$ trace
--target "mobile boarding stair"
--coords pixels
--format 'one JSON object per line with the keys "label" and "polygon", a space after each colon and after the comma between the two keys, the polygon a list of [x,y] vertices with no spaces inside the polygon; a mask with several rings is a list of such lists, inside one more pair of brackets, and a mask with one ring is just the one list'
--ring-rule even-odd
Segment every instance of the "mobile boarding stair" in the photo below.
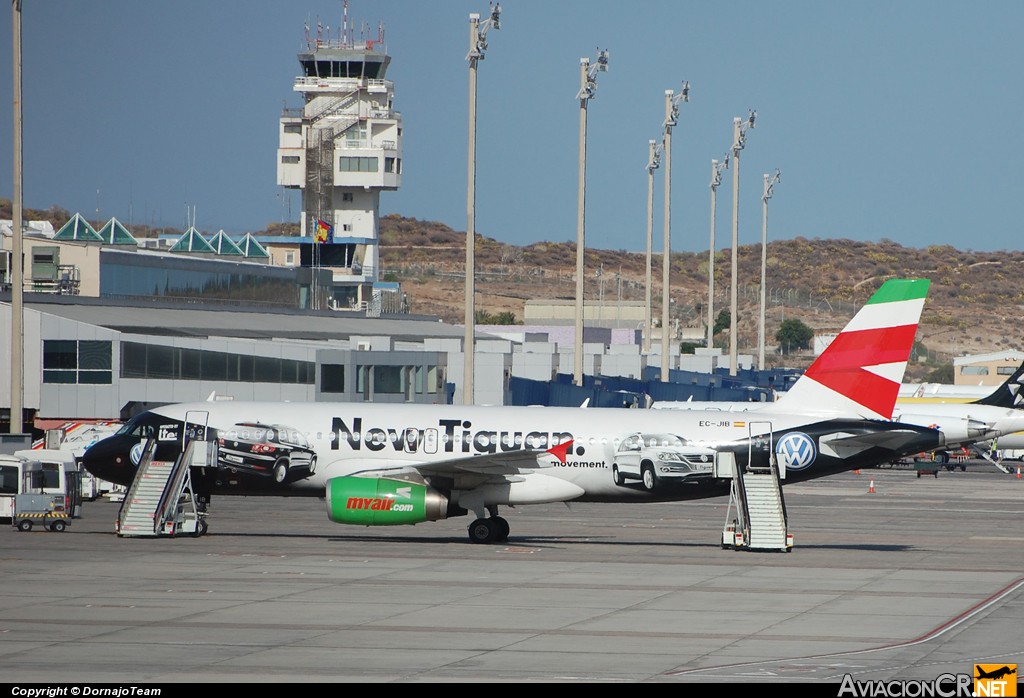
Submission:
{"label": "mobile boarding stair", "polygon": [[119,537],[156,537],[183,534],[199,537],[207,531],[205,513],[197,505],[191,482],[191,468],[206,467],[216,462],[215,443],[201,440],[188,440],[179,457],[172,461],[159,459],[159,441],[149,438],[144,448],[135,478],[124,499],[116,522],[116,531]]}
{"label": "mobile boarding stair", "polygon": [[757,440],[767,440],[769,457],[767,463],[755,461],[753,451],[755,438],[750,437],[746,463],[738,466],[735,452],[720,452],[716,454],[716,477],[732,477],[730,498],[722,540],[722,549],[776,551],[791,552],[793,544],[793,536],[788,530],[788,519],[780,479],[780,473],[769,423],[768,433]]}

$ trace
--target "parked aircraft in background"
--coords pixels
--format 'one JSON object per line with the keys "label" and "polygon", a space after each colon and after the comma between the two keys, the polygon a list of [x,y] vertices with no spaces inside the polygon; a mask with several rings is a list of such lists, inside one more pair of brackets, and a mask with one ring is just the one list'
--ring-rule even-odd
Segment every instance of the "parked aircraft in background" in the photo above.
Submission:
{"label": "parked aircraft in background", "polygon": [[933,383],[908,383],[900,386],[897,402],[902,404],[923,403],[934,403],[955,402],[962,403],[973,402],[989,395],[993,386],[983,386],[973,385],[967,386]]}
{"label": "parked aircraft in background", "polygon": [[731,482],[707,466],[718,451],[732,453],[738,466],[765,466],[775,457],[786,482],[797,482],[869,466],[939,446],[939,431],[925,426],[890,420],[930,281],[892,280],[884,283],[832,344],[778,402],[768,403],[755,415],[737,415],[714,411],[668,411],[530,407],[487,407],[366,403],[276,403],[208,402],[170,405],[145,412],[126,423],[118,434],[91,447],[82,458],[86,469],[107,480],[130,485],[145,441],[155,438],[158,450],[179,453],[189,432],[201,432],[224,447],[238,443],[266,444],[267,455],[282,431],[299,432],[309,451],[296,478],[287,451],[273,451],[278,463],[261,463],[262,473],[253,473],[253,463],[218,457],[210,467],[193,469],[192,486],[197,495],[292,495],[325,497],[330,521],[362,525],[412,524],[473,513],[468,537],[478,543],[506,540],[510,530],[498,507],[564,501],[637,502],[688,500],[728,495]]}
{"label": "parked aircraft in background", "polygon": [[[1024,380],[1024,363],[995,390],[989,388],[986,396],[967,402],[928,402],[912,401],[907,403],[898,398],[892,412],[891,419],[898,422],[930,427],[940,431],[940,452],[948,455],[949,451],[975,445],[1003,449],[1024,449],[1024,396],[1020,393]],[[666,410],[716,409],[726,412],[759,412],[772,403],[738,402],[709,403],[675,402],[662,402],[651,405],[653,409]]]}

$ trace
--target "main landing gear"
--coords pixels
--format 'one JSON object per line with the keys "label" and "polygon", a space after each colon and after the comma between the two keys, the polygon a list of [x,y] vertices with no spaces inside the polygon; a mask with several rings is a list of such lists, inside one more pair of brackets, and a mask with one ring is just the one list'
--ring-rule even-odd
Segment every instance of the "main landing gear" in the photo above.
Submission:
{"label": "main landing gear", "polygon": [[469,539],[473,543],[484,544],[507,541],[510,530],[508,521],[499,515],[496,506],[491,506],[486,508],[489,514],[488,518],[478,518],[471,523],[468,528]]}

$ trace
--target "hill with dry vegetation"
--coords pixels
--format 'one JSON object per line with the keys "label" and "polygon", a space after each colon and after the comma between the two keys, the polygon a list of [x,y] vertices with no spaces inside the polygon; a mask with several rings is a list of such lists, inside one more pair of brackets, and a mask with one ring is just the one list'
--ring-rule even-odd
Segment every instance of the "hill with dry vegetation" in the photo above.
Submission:
{"label": "hill with dry vegetation", "polygon": [[[1023,251],[978,252],[958,250],[946,245],[911,249],[886,238],[876,243],[839,239],[799,238],[769,242],[767,253],[767,326],[768,345],[784,318],[798,318],[820,333],[838,332],[886,278],[926,278],[933,281],[918,333],[917,360],[908,371],[908,380],[919,380],[948,364],[954,355],[1024,349],[1018,322],[1024,302],[1024,289],[1015,270],[1024,262]],[[401,282],[415,312],[436,315],[447,321],[460,324],[464,318],[465,234],[441,224],[392,215],[381,218],[381,267],[387,277]],[[522,319],[525,300],[535,298],[574,299],[576,242],[540,242],[518,247],[478,235],[476,251],[478,308],[494,315],[507,311]],[[644,300],[646,254],[619,250],[587,250],[585,257],[585,292],[587,300]],[[671,316],[686,327],[704,327],[708,284],[708,252],[671,254],[670,278]],[[756,353],[760,294],[761,244],[741,246],[738,253],[738,329],[740,350]],[[716,250],[714,315],[730,305],[731,249]],[[660,318],[662,260],[656,253],[653,260],[654,316]],[[770,357],[774,365],[799,366],[811,357]],[[718,345],[727,340],[727,331],[715,337]]]}

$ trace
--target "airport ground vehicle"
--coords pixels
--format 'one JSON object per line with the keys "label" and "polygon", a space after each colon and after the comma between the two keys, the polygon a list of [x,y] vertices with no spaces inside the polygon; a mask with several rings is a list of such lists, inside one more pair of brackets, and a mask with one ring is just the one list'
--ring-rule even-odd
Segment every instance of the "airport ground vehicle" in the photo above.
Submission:
{"label": "airport ground vehicle", "polygon": [[70,516],[80,519],[82,502],[82,469],[72,454],[63,451],[46,449],[17,451],[12,455],[0,455],[0,519],[12,519],[16,497],[21,494],[62,495],[68,498]]}
{"label": "airport ground vehicle", "polygon": [[23,532],[31,531],[36,524],[55,532],[63,532],[74,518],[80,518],[82,501],[80,467],[73,459],[60,465],[55,469],[53,463],[23,459],[20,464],[15,465],[19,473],[18,491],[12,498],[11,517],[12,526]]}

